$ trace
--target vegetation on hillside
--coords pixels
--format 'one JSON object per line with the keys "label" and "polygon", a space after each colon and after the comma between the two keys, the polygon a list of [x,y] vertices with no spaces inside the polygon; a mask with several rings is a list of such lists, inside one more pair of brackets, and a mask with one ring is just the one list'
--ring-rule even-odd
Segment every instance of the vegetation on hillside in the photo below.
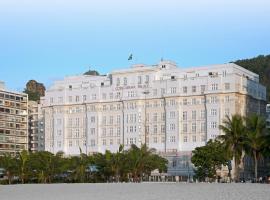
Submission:
{"label": "vegetation on hillside", "polygon": [[95,70],[88,70],[88,71],[83,74],[86,75],[93,75],[97,76],[101,74],[97,71]]}
{"label": "vegetation on hillside", "polygon": [[234,62],[234,63],[247,69],[255,73],[259,74],[260,78],[260,82],[267,87],[267,100],[270,101],[270,61],[270,55],[265,55],[267,56],[261,55],[259,56],[254,58],[248,59],[238,60]]}
{"label": "vegetation on hillside", "polygon": [[29,80],[26,85],[26,87],[24,91],[23,92],[27,94],[28,94],[28,99],[32,101],[39,101],[40,99],[40,97],[45,95],[45,91],[46,89],[43,83],[40,83],[34,80]]}

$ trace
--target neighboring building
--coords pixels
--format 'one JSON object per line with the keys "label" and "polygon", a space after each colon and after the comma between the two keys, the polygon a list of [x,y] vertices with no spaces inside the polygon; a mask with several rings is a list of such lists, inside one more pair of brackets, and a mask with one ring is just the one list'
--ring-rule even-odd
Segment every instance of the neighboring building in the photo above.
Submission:
{"label": "neighboring building", "polygon": [[44,122],[43,113],[42,108],[41,110],[42,105],[35,101],[29,101],[28,105],[28,109],[29,117],[28,115],[29,123],[28,129],[29,141],[29,151],[34,152],[40,151],[44,151],[45,149],[44,140],[45,142],[44,135]]}
{"label": "neighboring building", "polygon": [[79,154],[81,148],[84,153],[105,152],[106,149],[116,152],[121,143],[127,148],[132,144],[140,145],[146,143],[148,147],[155,148],[161,154],[169,158],[169,171],[176,175],[189,174],[191,164],[186,161],[191,156],[191,152],[195,147],[205,145],[209,139],[214,139],[222,133],[218,128],[225,116],[237,113],[243,115],[254,112],[264,114],[265,110],[266,88],[259,84],[259,76],[233,63],[203,67],[182,69],[177,67],[175,63],[167,61],[163,61],[156,65],[135,65],[130,68],[113,72],[107,76],[89,75],[68,77],[61,81],[57,81],[46,92],[44,100],[45,134],[45,150],[55,153],[61,150],[69,155]]}
{"label": "neighboring building", "polygon": [[28,101],[27,94],[10,92],[4,89],[4,84],[0,82],[0,155],[6,153],[10,153],[13,155],[23,150],[27,150],[28,148],[28,105],[27,107]]}

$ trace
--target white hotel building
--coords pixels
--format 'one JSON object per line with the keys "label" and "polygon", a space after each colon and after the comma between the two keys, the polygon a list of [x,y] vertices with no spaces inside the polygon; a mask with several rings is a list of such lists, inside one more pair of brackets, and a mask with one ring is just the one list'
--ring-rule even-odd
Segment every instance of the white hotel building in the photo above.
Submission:
{"label": "white hotel building", "polygon": [[[175,63],[167,61],[162,61],[156,65],[135,65],[128,69],[115,71],[105,76],[96,76],[86,75],[67,77],[63,80],[55,82],[47,91],[44,99],[45,119],[45,150],[55,153],[61,151],[69,155],[79,154],[79,148],[86,153],[103,152],[107,149],[114,152],[118,150],[120,143],[127,148],[132,144],[139,146],[145,143],[151,148],[155,148],[159,152],[168,155],[189,155],[195,147],[205,145],[209,139],[213,139],[222,133],[218,128],[225,116],[238,113],[244,116],[252,112],[265,114],[266,88],[260,84],[258,75],[232,63],[203,67],[182,69],[177,67]],[[172,166],[186,163],[185,159],[172,161]]]}

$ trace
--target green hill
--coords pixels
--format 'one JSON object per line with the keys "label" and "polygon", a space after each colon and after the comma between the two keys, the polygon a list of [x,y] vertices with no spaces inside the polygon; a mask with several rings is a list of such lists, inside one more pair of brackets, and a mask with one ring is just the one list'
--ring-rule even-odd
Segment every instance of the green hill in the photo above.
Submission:
{"label": "green hill", "polygon": [[248,59],[238,60],[234,62],[232,62],[247,69],[255,73],[259,74],[260,78],[260,83],[267,87],[267,100],[270,101],[270,55],[265,55],[267,56],[261,55],[259,56],[254,58]]}

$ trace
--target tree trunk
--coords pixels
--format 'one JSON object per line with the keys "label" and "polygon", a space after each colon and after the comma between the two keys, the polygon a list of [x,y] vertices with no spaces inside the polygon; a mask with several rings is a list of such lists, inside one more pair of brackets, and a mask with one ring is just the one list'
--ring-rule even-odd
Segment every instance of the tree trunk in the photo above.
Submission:
{"label": "tree trunk", "polygon": [[236,158],[236,156],[234,156],[234,166],[235,164],[234,169],[234,181],[237,182],[239,181],[239,177],[238,172],[239,171],[238,168],[238,162]]}
{"label": "tree trunk", "polygon": [[257,182],[257,177],[258,179],[257,174],[257,165],[258,161],[257,158],[258,160],[257,156],[256,151],[253,151],[254,161],[254,170],[255,178],[255,182]]}
{"label": "tree trunk", "polygon": [[10,171],[7,171],[7,173],[9,185],[11,184],[11,175]]}

